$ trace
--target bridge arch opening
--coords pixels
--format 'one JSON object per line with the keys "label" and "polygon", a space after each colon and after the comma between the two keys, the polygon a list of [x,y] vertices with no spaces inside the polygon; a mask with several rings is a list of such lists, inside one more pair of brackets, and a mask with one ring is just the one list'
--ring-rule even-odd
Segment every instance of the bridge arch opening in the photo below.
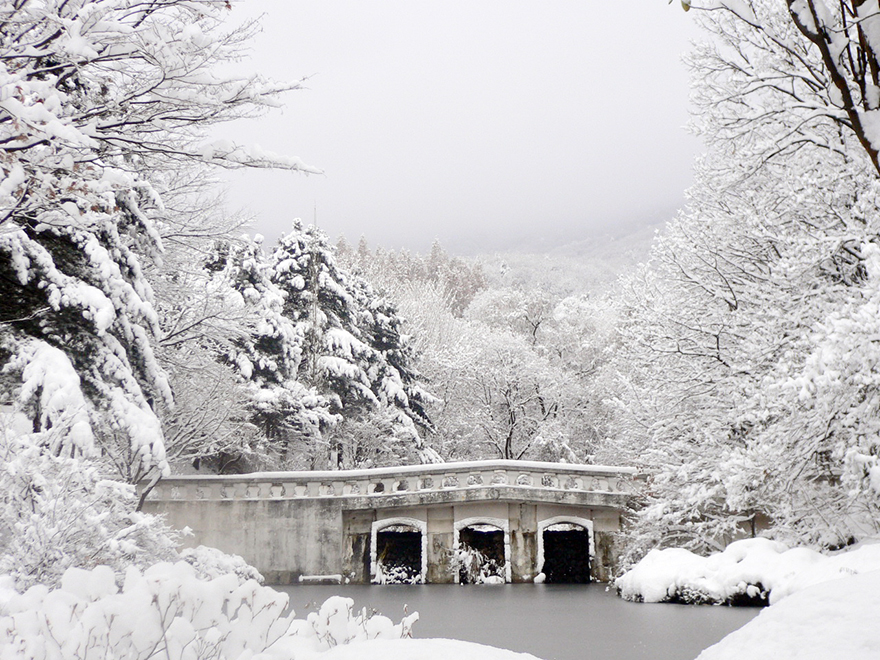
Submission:
{"label": "bridge arch opening", "polygon": [[454,546],[455,560],[455,569],[454,582],[461,584],[486,584],[511,582],[510,543],[509,521],[505,519],[485,518],[469,518],[455,523]]}
{"label": "bridge arch opening", "polygon": [[586,583],[591,581],[591,566],[595,551],[592,521],[582,518],[565,516],[548,519],[540,522],[538,526],[538,553],[537,570],[541,580],[547,583]]}
{"label": "bridge arch opening", "polygon": [[376,584],[425,584],[427,573],[427,527],[425,522],[411,518],[393,518],[373,522],[371,529],[371,581]]}

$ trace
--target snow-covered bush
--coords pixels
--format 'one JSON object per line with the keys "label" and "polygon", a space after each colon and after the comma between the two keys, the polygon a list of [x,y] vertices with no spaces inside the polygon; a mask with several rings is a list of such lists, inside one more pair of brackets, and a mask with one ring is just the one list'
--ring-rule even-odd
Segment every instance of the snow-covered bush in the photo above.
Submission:
{"label": "snow-covered bush", "polygon": [[858,573],[880,570],[880,544],[867,544],[831,555],[825,555],[805,547],[790,548],[782,543],[763,538],[756,538],[733,542],[722,552],[703,557],[680,548],[654,549],[616,581],[615,585],[622,598],[632,601],[743,604],[772,604],[797,591],[816,584]]}
{"label": "snow-covered bush", "polygon": [[353,600],[333,596],[306,619],[295,619],[293,611],[286,612],[289,597],[251,580],[242,582],[233,573],[203,581],[188,562],[160,563],[142,572],[131,566],[126,572],[122,588],[117,588],[113,570],[102,565],[90,571],[68,569],[56,590],[37,585],[22,594],[12,588],[12,578],[0,578],[0,635],[6,642],[0,651],[2,659],[55,660],[76,660],[91,657],[133,660],[156,658],[172,660],[275,658],[288,660],[305,652],[315,652],[358,640],[407,638],[418,615],[414,613],[396,625],[382,615],[352,614]]}
{"label": "snow-covered bush", "polygon": [[505,575],[506,563],[496,561],[477,549],[463,544],[456,553],[459,569],[460,584],[497,584],[505,582]]}
{"label": "snow-covered bush", "polygon": [[66,446],[65,434],[71,433],[71,426],[58,426],[45,433],[25,433],[27,421],[18,416],[0,415],[0,573],[8,574],[21,589],[39,583],[47,587],[53,587],[69,567],[91,568],[99,564],[107,565],[120,576],[130,564],[143,567],[159,561],[175,559],[178,535],[159,518],[135,511],[137,500],[134,486],[104,478],[98,464],[87,458],[59,454],[51,448]]}
{"label": "snow-covered bush", "polygon": [[215,548],[201,545],[194,548],[187,548],[179,552],[180,558],[193,566],[202,578],[216,578],[232,572],[242,580],[254,580],[264,585],[264,578],[255,568],[246,563],[244,559],[238,555],[227,554]]}
{"label": "snow-covered bush", "polygon": [[70,441],[63,438],[72,431],[69,424],[62,424],[45,433],[29,433],[30,421],[21,414],[0,414],[0,573],[9,576],[20,590],[38,584],[53,588],[68,568],[90,569],[98,565],[109,566],[121,581],[129,565],[144,568],[158,562],[183,560],[192,565],[201,578],[212,578],[234,572],[241,580],[263,581],[262,575],[238,556],[226,554],[214,548],[202,546],[177,552],[180,534],[165,524],[161,517],[136,511],[138,500],[135,486],[103,477],[102,465],[84,456],[59,455],[57,448],[70,446]]}
{"label": "snow-covered bush", "polygon": [[420,619],[418,613],[414,612],[404,617],[399,624],[394,624],[389,618],[363,607],[357,614],[353,614],[353,599],[336,596],[330,598],[315,612],[310,613],[306,619],[308,627],[298,623],[291,634],[316,639],[318,648],[324,650],[343,644],[376,639],[395,639],[411,637],[413,625]]}

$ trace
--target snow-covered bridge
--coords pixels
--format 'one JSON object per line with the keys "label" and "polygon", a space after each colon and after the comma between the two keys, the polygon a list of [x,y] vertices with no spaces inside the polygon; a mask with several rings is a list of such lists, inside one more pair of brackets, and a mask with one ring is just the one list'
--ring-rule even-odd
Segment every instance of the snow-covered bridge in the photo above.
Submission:
{"label": "snow-covered bridge", "polygon": [[549,581],[607,580],[612,574],[616,558],[613,534],[620,528],[620,514],[634,490],[635,471],[631,468],[497,460],[344,471],[276,472],[229,476],[181,476],[163,479],[148,496],[144,510],[166,513],[170,525],[194,531],[188,543],[210,545],[242,556],[264,574],[269,582],[282,584],[329,575],[357,583],[395,579],[442,583],[484,579],[526,583],[542,572]]}

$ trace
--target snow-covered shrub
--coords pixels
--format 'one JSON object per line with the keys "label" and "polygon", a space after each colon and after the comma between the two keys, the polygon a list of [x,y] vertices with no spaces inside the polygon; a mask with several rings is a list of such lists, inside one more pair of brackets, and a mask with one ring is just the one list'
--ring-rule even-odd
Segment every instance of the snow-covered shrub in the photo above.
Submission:
{"label": "snow-covered shrub", "polygon": [[122,588],[118,590],[112,568],[101,566],[89,571],[69,568],[54,591],[40,584],[21,594],[12,589],[12,579],[0,578],[0,635],[7,642],[0,652],[4,660],[18,658],[33,660],[75,660],[93,657],[144,660],[159,658],[166,660],[228,660],[253,658],[288,660],[306,652],[322,651],[341,644],[363,640],[408,637],[418,614],[412,614],[396,625],[383,616],[352,615],[352,600],[334,596],[305,620],[294,618],[294,612],[285,613],[289,597],[250,580],[243,582],[232,573],[210,580],[199,579],[194,568],[186,562],[156,564],[142,573],[134,566],[127,570]]}
{"label": "snow-covered shrub", "polygon": [[456,552],[459,569],[460,584],[496,584],[505,582],[505,575],[506,563],[496,561],[477,549],[463,544]]}
{"label": "snow-covered shrub", "polygon": [[320,607],[319,611],[310,613],[306,620],[310,627],[301,633],[301,627],[297,627],[293,634],[316,639],[319,650],[325,650],[341,644],[376,639],[394,639],[411,637],[413,624],[420,618],[417,612],[405,616],[396,626],[389,618],[363,608],[357,614],[353,614],[353,599],[336,596],[330,598]]}
{"label": "snow-covered shrub", "polygon": [[180,558],[193,566],[202,578],[216,578],[229,573],[235,573],[242,581],[249,580],[255,580],[260,584],[264,584],[264,578],[254,567],[246,563],[244,559],[238,555],[227,554],[215,548],[201,545],[194,548],[188,548],[181,550],[179,554]]}
{"label": "snow-covered shrub", "polygon": [[422,584],[422,579],[421,572],[414,567],[400,564],[390,564],[386,565],[381,559],[377,563],[376,575],[373,581],[374,584]]}
{"label": "snow-covered shrub", "polygon": [[722,552],[703,557],[681,548],[654,549],[614,583],[623,599],[646,602],[668,602],[746,604],[772,604],[784,597],[809,586],[854,574],[880,569],[880,544],[862,545],[850,550],[826,555],[805,547],[790,548],[782,543],[763,538],[755,538],[733,542]]}
{"label": "snow-covered shrub", "polygon": [[177,534],[159,518],[135,511],[137,500],[134,486],[103,478],[98,465],[88,458],[57,454],[52,448],[67,446],[63,437],[71,428],[59,426],[44,433],[27,433],[16,427],[16,417],[0,414],[0,572],[11,576],[19,588],[40,584],[53,587],[69,567],[91,568],[100,564],[109,565],[120,577],[129,565],[145,567],[156,562],[176,558]]}

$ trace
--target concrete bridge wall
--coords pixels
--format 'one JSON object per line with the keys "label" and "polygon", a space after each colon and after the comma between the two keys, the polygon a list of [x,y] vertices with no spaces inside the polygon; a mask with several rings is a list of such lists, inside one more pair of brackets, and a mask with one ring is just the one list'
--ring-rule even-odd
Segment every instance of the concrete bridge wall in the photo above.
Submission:
{"label": "concrete bridge wall", "polygon": [[620,512],[632,491],[632,469],[500,461],[480,463],[317,473],[265,473],[252,475],[176,477],[162,481],[148,498],[144,510],[164,513],[172,527],[192,529],[188,545],[210,545],[241,556],[263,573],[269,583],[286,584],[299,581],[301,577],[338,575],[354,583],[369,583],[375,569],[375,534],[390,522],[406,522],[424,531],[426,582],[449,583],[458,579],[458,568],[454,553],[459,530],[469,522],[491,523],[505,530],[509,582],[529,582],[540,569],[541,529],[555,522],[574,522],[591,531],[592,579],[608,581],[616,569],[615,533],[620,529]]}

